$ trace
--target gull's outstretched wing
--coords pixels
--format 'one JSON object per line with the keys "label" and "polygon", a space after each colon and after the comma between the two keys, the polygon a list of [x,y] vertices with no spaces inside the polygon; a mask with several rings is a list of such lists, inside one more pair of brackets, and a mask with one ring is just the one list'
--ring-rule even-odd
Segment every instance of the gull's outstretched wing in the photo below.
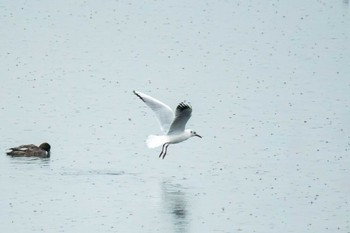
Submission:
{"label": "gull's outstretched wing", "polygon": [[171,125],[169,130],[168,135],[174,134],[181,133],[185,130],[185,127],[187,122],[191,116],[192,112],[192,107],[188,104],[182,102],[177,106],[176,111],[176,113],[175,118]]}
{"label": "gull's outstretched wing", "polygon": [[156,99],[152,97],[137,91],[133,91],[135,95],[139,97],[145,104],[153,110],[160,124],[161,129],[165,134],[168,131],[174,119],[174,113],[171,108],[167,105]]}

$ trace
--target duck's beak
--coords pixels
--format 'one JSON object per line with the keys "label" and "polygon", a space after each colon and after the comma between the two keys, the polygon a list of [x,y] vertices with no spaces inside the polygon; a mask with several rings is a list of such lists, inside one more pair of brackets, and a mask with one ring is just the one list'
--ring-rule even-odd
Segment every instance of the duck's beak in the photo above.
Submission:
{"label": "duck's beak", "polygon": [[197,134],[194,135],[200,138],[201,138],[203,137]]}

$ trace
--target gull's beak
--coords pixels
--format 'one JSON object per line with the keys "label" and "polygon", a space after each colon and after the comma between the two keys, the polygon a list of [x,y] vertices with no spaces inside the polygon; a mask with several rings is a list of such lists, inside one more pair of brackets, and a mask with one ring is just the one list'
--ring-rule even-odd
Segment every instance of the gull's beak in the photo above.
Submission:
{"label": "gull's beak", "polygon": [[197,134],[194,135],[200,138],[201,138],[203,137]]}

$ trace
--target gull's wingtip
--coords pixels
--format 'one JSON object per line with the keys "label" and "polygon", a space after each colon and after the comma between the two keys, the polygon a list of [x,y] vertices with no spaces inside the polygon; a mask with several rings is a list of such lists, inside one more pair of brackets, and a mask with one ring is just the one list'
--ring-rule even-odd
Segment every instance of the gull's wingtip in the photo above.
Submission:
{"label": "gull's wingtip", "polygon": [[133,89],[133,93],[138,97],[144,102],[146,101],[141,97],[142,96],[138,93],[140,92],[138,92],[134,90]]}
{"label": "gull's wingtip", "polygon": [[192,111],[192,107],[189,102],[188,104],[186,101],[182,101],[184,102],[179,103],[177,107],[177,110],[182,111],[187,109],[191,109]]}

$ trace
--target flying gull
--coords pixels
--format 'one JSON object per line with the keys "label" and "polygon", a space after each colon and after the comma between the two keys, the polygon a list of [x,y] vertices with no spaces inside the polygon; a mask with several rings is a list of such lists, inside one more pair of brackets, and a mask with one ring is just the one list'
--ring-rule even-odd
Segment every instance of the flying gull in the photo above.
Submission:
{"label": "flying gull", "polygon": [[135,95],[139,97],[145,104],[153,110],[159,122],[161,129],[164,133],[164,135],[149,135],[146,141],[148,148],[154,148],[158,147],[162,145],[162,150],[158,158],[164,159],[167,153],[167,149],[169,145],[181,142],[186,140],[194,136],[203,138],[194,131],[190,129],[185,129],[186,124],[190,117],[192,112],[192,108],[189,104],[182,102],[177,106],[175,113],[173,111],[169,106],[154,98],[150,96],[143,93],[137,91],[133,91]]}

